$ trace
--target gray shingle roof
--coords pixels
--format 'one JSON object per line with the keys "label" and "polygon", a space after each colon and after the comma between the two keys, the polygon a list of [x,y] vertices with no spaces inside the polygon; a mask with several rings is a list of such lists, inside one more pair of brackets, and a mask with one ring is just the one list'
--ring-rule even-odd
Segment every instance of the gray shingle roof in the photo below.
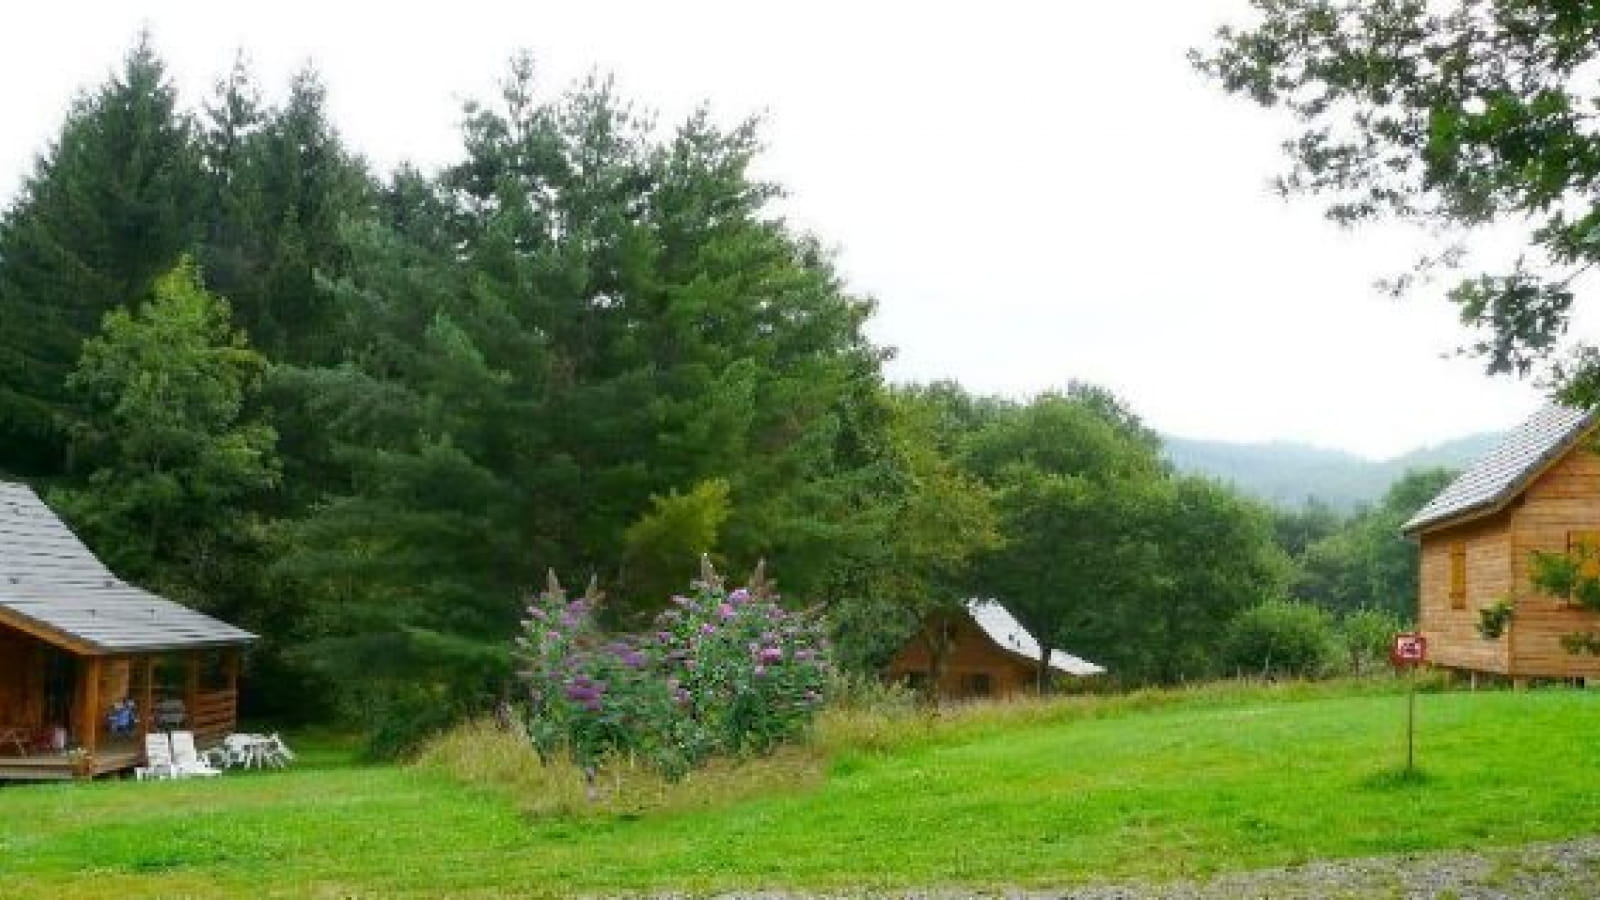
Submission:
{"label": "gray shingle roof", "polygon": [[110,572],[28,486],[0,481],[0,613],[20,618],[42,630],[105,652],[129,652],[234,645],[255,640],[252,634],[121,581]]}
{"label": "gray shingle roof", "polygon": [[1414,534],[1442,522],[1496,509],[1520,493],[1545,464],[1564,453],[1573,446],[1595,420],[1596,413],[1553,404],[1541,409],[1507,436],[1498,446],[1466,470],[1402,526],[1402,533]]}

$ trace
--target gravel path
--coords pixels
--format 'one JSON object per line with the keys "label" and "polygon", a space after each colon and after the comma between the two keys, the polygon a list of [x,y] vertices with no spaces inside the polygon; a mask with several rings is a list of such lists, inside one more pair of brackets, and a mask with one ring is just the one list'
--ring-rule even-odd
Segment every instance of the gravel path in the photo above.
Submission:
{"label": "gravel path", "polygon": [[1494,898],[1556,898],[1582,900],[1600,897],[1600,836],[1486,852],[1458,851],[1318,862],[1298,866],[1227,874],[1205,882],[1187,882],[1150,886],[1097,886],[1068,891],[1008,895],[1032,898],[1056,897],[1077,900],[1145,900],[1150,897],[1177,900],[1233,900],[1237,898],[1406,898],[1451,898],[1455,900],[1488,900]]}
{"label": "gravel path", "polygon": [[[827,895],[831,898],[887,896],[915,900],[956,900],[971,897],[1006,898],[1010,900],[1248,900],[1308,900],[1326,898],[1379,898],[1477,900],[1496,898],[1527,898],[1573,900],[1600,898],[1600,836],[1480,852],[1457,851],[1316,862],[1298,866],[1225,874],[1209,880],[1154,884],[1093,885],[1058,891],[1000,890],[978,894],[948,889],[877,894],[866,893]],[[720,895],[727,900],[824,900],[818,896],[775,892]]]}

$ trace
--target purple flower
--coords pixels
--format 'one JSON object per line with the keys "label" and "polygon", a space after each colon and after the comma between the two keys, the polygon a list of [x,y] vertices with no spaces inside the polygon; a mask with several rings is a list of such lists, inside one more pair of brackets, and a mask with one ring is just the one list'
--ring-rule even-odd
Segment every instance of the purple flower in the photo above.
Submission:
{"label": "purple flower", "polygon": [[669,631],[659,631],[656,636],[659,642],[663,644],[667,644],[672,642],[673,636]]}
{"label": "purple flower", "polygon": [[734,607],[728,603],[719,604],[718,611],[719,616],[724,620],[732,618],[735,614]]}
{"label": "purple flower", "polygon": [[741,604],[748,602],[751,596],[749,591],[743,587],[735,590],[729,595],[729,599],[732,603]]}
{"label": "purple flower", "polygon": [[630,668],[637,669],[642,668],[645,663],[645,659],[644,655],[635,650],[630,649],[624,652],[621,657],[624,664]]}
{"label": "purple flower", "polygon": [[775,647],[765,647],[760,650],[759,659],[764,663],[777,662],[782,660],[783,656],[783,652],[781,648]]}
{"label": "purple flower", "polygon": [[702,635],[713,635],[716,631],[716,627],[711,623],[705,623],[701,625],[699,630]]}

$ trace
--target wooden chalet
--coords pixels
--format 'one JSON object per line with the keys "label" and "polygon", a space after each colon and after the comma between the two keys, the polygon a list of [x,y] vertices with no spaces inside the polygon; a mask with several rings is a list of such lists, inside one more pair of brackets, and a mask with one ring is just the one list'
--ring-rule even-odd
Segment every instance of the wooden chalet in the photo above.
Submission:
{"label": "wooden chalet", "polygon": [[[930,617],[898,652],[885,671],[885,678],[935,692],[940,699],[955,700],[1010,697],[1038,686],[1042,650],[1039,642],[1000,604],[992,600],[968,600],[959,614]],[[1104,668],[1060,650],[1049,650],[1048,669],[1055,677],[1086,677],[1104,673]]]}
{"label": "wooden chalet", "polygon": [[[1600,629],[1600,616],[1563,597],[1543,595],[1530,583],[1532,552],[1570,552],[1582,546],[1600,549],[1600,457],[1595,451],[1596,415],[1554,404],[1532,416],[1422,508],[1401,530],[1420,543],[1419,629],[1429,640],[1429,660],[1438,667],[1506,676],[1523,685],[1531,677],[1600,678],[1600,656],[1569,653],[1561,643],[1564,635]],[[1501,636],[1489,640],[1479,633],[1480,612],[1504,600],[1513,606],[1512,620]]]}
{"label": "wooden chalet", "polygon": [[178,727],[194,731],[201,744],[217,741],[235,729],[239,657],[251,634],[123,582],[107,569],[29,487],[0,481],[0,780],[35,780],[92,776],[127,769],[142,763],[142,737],[150,727]]}

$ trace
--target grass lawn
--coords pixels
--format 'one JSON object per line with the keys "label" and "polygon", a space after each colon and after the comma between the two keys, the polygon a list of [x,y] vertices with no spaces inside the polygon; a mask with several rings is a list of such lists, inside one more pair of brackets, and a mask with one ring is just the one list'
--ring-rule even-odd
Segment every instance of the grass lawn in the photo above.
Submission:
{"label": "grass lawn", "polygon": [[1402,757],[1403,696],[1370,694],[1289,700],[1268,691],[1112,714],[1039,720],[1007,729],[958,729],[881,752],[834,750],[827,777],[810,786],[708,810],[623,817],[529,819],[506,794],[415,767],[355,766],[336,750],[322,750],[296,772],[159,784],[108,783],[0,789],[0,896],[228,896],[262,894],[341,896],[551,894],[770,887],[1061,886],[1084,881],[1174,878],[1315,859],[1441,848],[1498,846],[1600,832],[1600,777],[1593,749],[1600,730],[1600,693],[1552,690],[1528,693],[1426,694],[1419,697],[1419,757],[1426,777],[1412,782],[1394,776]]}

